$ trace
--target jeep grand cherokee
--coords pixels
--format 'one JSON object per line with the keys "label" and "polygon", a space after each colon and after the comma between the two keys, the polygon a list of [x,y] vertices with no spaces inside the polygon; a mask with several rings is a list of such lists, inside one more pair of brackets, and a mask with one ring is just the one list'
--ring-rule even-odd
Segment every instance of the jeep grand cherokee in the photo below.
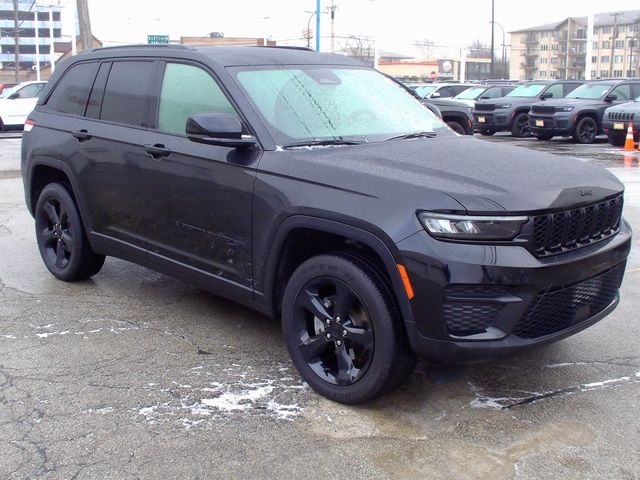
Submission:
{"label": "jeep grand cherokee", "polygon": [[630,227],[622,218],[623,186],[611,173],[594,165],[456,135],[405,88],[381,74],[346,57],[290,48],[149,46],[105,48],[84,52],[60,64],[26,123],[22,147],[22,169],[27,206],[35,218],[35,235],[44,264],[55,277],[68,282],[98,274],[107,256],[120,257],[189,281],[281,320],[287,348],[301,376],[319,393],[341,402],[360,403],[398,387],[411,372],[417,356],[446,362],[495,358],[567,337],[599,321],[615,308],[631,241]]}

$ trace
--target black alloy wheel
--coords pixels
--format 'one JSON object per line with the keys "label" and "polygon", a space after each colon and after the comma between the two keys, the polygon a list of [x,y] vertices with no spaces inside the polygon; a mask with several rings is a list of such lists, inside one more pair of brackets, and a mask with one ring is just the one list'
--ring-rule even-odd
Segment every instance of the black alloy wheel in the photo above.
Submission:
{"label": "black alloy wheel", "polygon": [[519,138],[525,138],[531,136],[531,130],[530,132],[528,113],[520,113],[515,116],[513,123],[512,132],[512,136]]}
{"label": "black alloy wheel", "polygon": [[374,332],[369,315],[358,295],[341,279],[330,277],[318,277],[308,282],[299,292],[294,305],[295,329],[298,334],[298,346],[307,364],[320,378],[334,385],[350,385],[362,378],[370,364],[374,351]]}
{"label": "black alloy wheel", "polygon": [[582,144],[590,144],[594,142],[597,135],[597,126],[596,122],[593,118],[589,117],[584,117],[579,120],[575,128],[573,137],[576,142]]}
{"label": "black alloy wheel", "polygon": [[74,200],[70,192],[70,187],[57,183],[47,185],[41,192],[34,212],[35,216],[36,237],[41,256],[45,265],[52,274],[59,279],[66,281],[72,281],[85,279],[99,272],[105,261],[105,256],[94,253],[90,246],[79,214]]}
{"label": "black alloy wheel", "polygon": [[416,358],[411,350],[402,319],[390,286],[381,267],[350,252],[320,255],[303,262],[292,274],[286,286],[282,299],[282,324],[287,347],[293,363],[303,378],[315,391],[328,398],[342,403],[355,404],[367,401],[397,388],[413,370]]}

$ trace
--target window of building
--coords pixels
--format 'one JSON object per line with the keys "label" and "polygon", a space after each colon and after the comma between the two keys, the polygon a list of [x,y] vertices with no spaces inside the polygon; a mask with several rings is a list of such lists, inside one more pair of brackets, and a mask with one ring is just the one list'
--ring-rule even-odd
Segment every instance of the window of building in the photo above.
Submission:
{"label": "window of building", "polygon": [[592,63],[597,63],[598,57],[596,56],[592,56]]}
{"label": "window of building", "polygon": [[637,55],[633,54],[635,55],[628,55],[627,60],[630,65],[633,64],[635,64],[637,61]]}
{"label": "window of building", "polygon": [[609,63],[610,61],[610,56],[602,56],[601,59],[601,63]]}
{"label": "window of building", "polygon": [[156,69],[156,63],[151,61],[123,61],[113,63],[106,86],[100,118],[104,120],[136,126],[151,126],[146,123],[149,116],[151,105],[151,100],[149,96],[149,87],[152,83]]}
{"label": "window of building", "polygon": [[538,73],[539,77],[542,78],[546,77],[547,76],[547,72],[542,70],[541,69]]}
{"label": "window of building", "polygon": [[587,38],[586,37],[586,30],[584,29],[577,29],[576,32],[576,38],[583,39]]}
{"label": "window of building", "polygon": [[608,78],[609,74],[607,70],[601,70],[600,73],[600,78]]}
{"label": "window of building", "polygon": [[624,56],[622,55],[617,55],[615,56],[614,57],[614,63],[622,63],[624,60]]}
{"label": "window of building", "polygon": [[601,48],[604,49],[610,49],[611,47],[611,42],[607,40],[608,41],[603,41],[602,44]]}
{"label": "window of building", "polygon": [[88,99],[98,66],[97,62],[80,63],[73,66],[66,72],[61,80],[56,86],[49,98],[47,102],[47,107],[52,110],[62,113],[77,115],[84,115]]}
{"label": "window of building", "polygon": [[558,58],[556,57],[552,57],[551,60],[551,64],[554,65],[558,63]]}
{"label": "window of building", "polygon": [[185,129],[187,118],[198,113],[235,113],[234,109],[222,90],[210,74],[200,68],[191,65],[168,63],[166,66],[160,100],[159,111],[158,128],[163,131],[176,134],[185,135]]}
{"label": "window of building", "polygon": [[634,48],[639,46],[639,39],[637,38],[631,38],[628,43],[629,45],[629,47],[634,47]]}
{"label": "window of building", "polygon": [[591,73],[591,78],[593,79],[597,77],[597,72],[596,70],[592,70]]}
{"label": "window of building", "polygon": [[605,27],[601,27],[601,33],[608,34],[612,32],[612,27],[610,26],[603,26]]}
{"label": "window of building", "polygon": [[615,43],[615,48],[624,48],[624,44],[625,44],[624,40],[616,40]]}
{"label": "window of building", "polygon": [[623,76],[623,71],[621,70],[614,70],[613,73],[613,78],[622,78]]}
{"label": "window of building", "polygon": [[551,49],[551,50],[555,51],[559,49],[559,44],[552,44]]}
{"label": "window of building", "polygon": [[541,50],[544,51],[548,51],[549,49],[549,45],[545,44],[543,45],[541,45]]}
{"label": "window of building", "polygon": [[557,78],[557,72],[555,71],[551,71],[550,74],[550,78],[555,79]]}
{"label": "window of building", "polygon": [[633,69],[628,69],[626,75],[627,78],[631,78],[635,77],[635,70]]}
{"label": "window of building", "polygon": [[593,42],[592,47],[595,50],[599,49],[598,48],[598,42],[596,41],[597,42]]}

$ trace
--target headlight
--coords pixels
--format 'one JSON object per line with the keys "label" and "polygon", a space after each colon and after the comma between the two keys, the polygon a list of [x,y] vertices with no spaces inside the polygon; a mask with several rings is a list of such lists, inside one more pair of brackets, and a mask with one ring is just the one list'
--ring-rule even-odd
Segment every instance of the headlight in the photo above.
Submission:
{"label": "headlight", "polygon": [[444,214],[428,212],[419,212],[418,218],[429,234],[436,238],[468,240],[511,240],[520,233],[522,225],[529,220],[527,216],[477,216]]}
{"label": "headlight", "polygon": [[506,109],[511,108],[511,104],[497,104],[496,107],[498,109]]}
{"label": "headlight", "polygon": [[556,112],[569,112],[573,110],[575,108],[572,106],[566,106],[564,107],[556,107]]}

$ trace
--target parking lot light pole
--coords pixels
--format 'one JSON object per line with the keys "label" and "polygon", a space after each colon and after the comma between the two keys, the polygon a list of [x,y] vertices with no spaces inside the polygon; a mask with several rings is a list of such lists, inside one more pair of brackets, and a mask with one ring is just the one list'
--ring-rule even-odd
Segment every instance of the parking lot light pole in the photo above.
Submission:
{"label": "parking lot light pole", "polygon": [[34,12],[35,22],[35,59],[36,77],[37,81],[41,81],[40,62],[39,28],[38,17],[38,10],[36,5]]}
{"label": "parking lot light pole", "polygon": [[49,28],[50,44],[49,57],[51,68],[51,74],[55,71],[54,48],[54,38],[53,15],[53,5],[49,5]]}
{"label": "parking lot light pole", "polygon": [[321,0],[317,0],[316,5],[316,51],[320,52],[320,24],[321,4]]}

